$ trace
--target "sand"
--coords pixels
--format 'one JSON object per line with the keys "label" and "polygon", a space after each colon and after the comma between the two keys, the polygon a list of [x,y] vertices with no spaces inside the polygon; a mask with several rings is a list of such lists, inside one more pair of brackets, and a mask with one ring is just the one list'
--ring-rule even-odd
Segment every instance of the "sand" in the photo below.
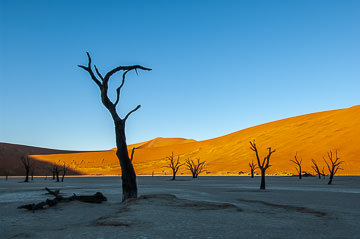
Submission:
{"label": "sand", "polygon": [[[271,156],[270,163],[272,167],[267,170],[267,174],[280,175],[296,174],[295,164],[291,162],[297,152],[298,160],[303,159],[302,169],[307,172],[314,173],[312,166],[312,159],[316,160],[320,168],[326,167],[323,157],[327,157],[327,152],[337,150],[340,160],[345,162],[340,166],[345,170],[338,170],[338,175],[360,175],[360,162],[359,158],[360,152],[359,142],[360,134],[360,106],[354,106],[349,108],[315,113],[280,120],[256,126],[238,131],[231,134],[203,141],[197,141],[175,138],[160,138],[128,146],[130,154],[133,147],[140,147],[135,150],[133,162],[137,175],[161,175],[170,174],[171,170],[163,167],[168,164],[166,157],[172,154],[179,156],[183,163],[188,157],[195,160],[199,158],[207,162],[205,170],[207,175],[237,175],[241,172],[249,173],[250,169],[248,165],[252,160],[256,160],[254,152],[250,150],[249,141],[256,140],[261,159],[265,158],[268,146],[277,151]],[[120,171],[119,163],[114,150],[109,151],[68,154],[38,155],[31,156],[37,160],[62,165],[64,161],[72,170],[81,174],[94,175],[117,175]],[[186,167],[181,167],[178,173],[186,175],[190,173]]]}
{"label": "sand", "polygon": [[[311,177],[300,180],[295,177],[267,177],[267,188],[264,192],[259,190],[260,177],[202,177],[195,180],[189,177],[177,177],[177,181],[171,181],[169,177],[138,177],[140,199],[121,204],[121,179],[117,177],[67,177],[62,184],[40,177],[29,183],[21,183],[21,178],[0,179],[0,206],[1,216],[0,223],[1,238],[153,238],[359,238],[360,230],[358,219],[360,215],[360,177],[335,177],[332,185],[327,185],[327,180]],[[79,194],[93,194],[99,190],[109,199],[104,204],[90,204],[79,202],[62,203],[48,209],[32,212],[22,209],[17,209],[18,205],[42,201],[48,196],[43,188],[47,186],[52,189],[60,189],[64,196],[70,196],[74,193]]]}

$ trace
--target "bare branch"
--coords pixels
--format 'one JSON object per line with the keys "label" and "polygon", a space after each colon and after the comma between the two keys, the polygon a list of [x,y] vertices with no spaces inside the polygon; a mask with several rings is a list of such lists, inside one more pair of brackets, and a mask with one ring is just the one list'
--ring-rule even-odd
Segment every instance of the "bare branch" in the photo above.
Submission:
{"label": "bare branch", "polygon": [[103,82],[104,79],[103,76],[101,74],[95,64],[94,66],[95,70],[97,74]]}
{"label": "bare branch", "polygon": [[133,159],[135,149],[141,148],[139,147],[141,146],[137,147],[133,147],[130,160],[131,160],[132,163]]}
{"label": "bare branch", "polygon": [[89,53],[87,51],[86,53],[88,57],[88,65],[87,67],[82,65],[79,65],[77,66],[87,71],[90,75],[93,81],[98,85],[101,90],[102,86],[101,82],[97,79],[92,70],[91,65],[91,58]]}
{"label": "bare branch", "polygon": [[107,84],[111,76],[117,72],[122,71],[127,71],[140,69],[143,70],[150,71],[153,69],[148,68],[138,65],[135,65],[131,66],[121,66],[117,67],[110,71],[105,75],[104,80],[103,82]]}
{"label": "bare branch", "polygon": [[127,119],[130,115],[141,107],[141,105],[138,105],[137,107],[132,110],[127,114],[123,120],[125,123]]}
{"label": "bare branch", "polygon": [[125,80],[126,74],[130,71],[128,70],[124,72],[122,77],[122,81],[120,85],[116,90],[117,95],[116,100],[114,104],[116,106],[118,104],[120,97],[120,91],[123,86],[125,82]]}

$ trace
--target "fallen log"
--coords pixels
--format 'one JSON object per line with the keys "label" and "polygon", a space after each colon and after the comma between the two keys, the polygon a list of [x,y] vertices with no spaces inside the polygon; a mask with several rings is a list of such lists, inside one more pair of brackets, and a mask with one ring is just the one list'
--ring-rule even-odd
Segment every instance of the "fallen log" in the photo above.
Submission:
{"label": "fallen log", "polygon": [[30,204],[26,204],[18,207],[18,209],[25,209],[33,211],[48,208],[56,205],[60,202],[81,201],[81,202],[92,203],[100,203],[104,201],[107,201],[107,198],[100,192],[98,192],[93,195],[81,195],[77,196],[76,193],[69,197],[64,197],[60,195],[60,191],[58,190],[53,191],[46,187],[45,190],[49,192],[47,193],[56,197],[53,199],[48,199],[45,201],[36,204],[34,203]]}

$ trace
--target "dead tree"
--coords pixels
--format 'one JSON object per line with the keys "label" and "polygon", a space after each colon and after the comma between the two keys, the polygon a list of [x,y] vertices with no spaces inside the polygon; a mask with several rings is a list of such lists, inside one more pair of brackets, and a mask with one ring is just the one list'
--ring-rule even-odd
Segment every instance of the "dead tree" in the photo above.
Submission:
{"label": "dead tree", "polygon": [[181,166],[183,165],[185,165],[180,163],[180,156],[178,156],[177,160],[175,160],[173,151],[172,154],[173,155],[166,157],[168,161],[169,165],[165,166],[166,167],[170,168],[171,169],[173,174],[172,179],[173,180],[175,180],[176,174]]}
{"label": "dead tree", "polygon": [[61,182],[65,181],[64,180],[64,178],[66,174],[69,167],[69,166],[66,167],[65,161],[64,163],[62,173],[62,177]]}
{"label": "dead tree", "polygon": [[322,174],[319,167],[318,166],[315,160],[313,159],[312,158],[312,163],[313,163],[312,167],[318,176],[319,179],[321,179],[321,176]]}
{"label": "dead tree", "polygon": [[257,168],[258,168],[256,164],[253,163],[253,159],[251,163],[249,163],[249,165],[251,172],[251,178],[254,178],[254,173]]}
{"label": "dead tree", "polygon": [[302,159],[298,160],[297,155],[297,151],[294,157],[296,159],[292,160],[289,160],[292,162],[296,164],[298,166],[296,167],[294,168],[296,169],[298,173],[299,179],[302,179],[302,168],[301,163],[302,165]]}
{"label": "dead tree", "polygon": [[53,179],[54,181],[56,177],[56,182],[60,182],[59,176],[60,172],[59,166],[58,165],[54,163],[53,166]]}
{"label": "dead tree", "polygon": [[337,153],[337,149],[335,152],[335,157],[333,160],[333,155],[332,151],[329,151],[327,154],[328,158],[330,162],[328,164],[328,161],[323,157],[324,160],[326,164],[329,171],[329,176],[330,174],[328,185],[332,184],[332,181],[334,176],[340,168],[340,170],[344,170],[338,166],[345,161],[339,161],[339,159]]}
{"label": "dead tree", "polygon": [[198,157],[196,162],[192,161],[194,160],[187,159],[185,160],[185,164],[191,172],[193,178],[197,178],[200,173],[202,172],[205,165],[206,161],[200,161],[200,157],[199,159]]}
{"label": "dead tree", "polygon": [[52,195],[56,198],[52,199],[48,199],[45,201],[36,204],[34,203],[30,204],[26,204],[18,207],[18,209],[26,209],[32,211],[43,209],[55,206],[56,205],[61,202],[79,201],[89,203],[102,203],[103,201],[107,201],[107,198],[100,192],[98,192],[93,195],[88,195],[78,196],[75,194],[69,197],[65,197],[61,196],[59,190],[52,191],[46,187],[45,190],[49,192],[47,193]]}
{"label": "dead tree", "polygon": [[250,140],[250,145],[251,145],[250,149],[256,153],[257,163],[258,161],[258,166],[261,172],[261,180],[260,189],[265,189],[265,175],[266,169],[267,169],[272,165],[269,165],[269,161],[271,154],[275,152],[277,150],[271,150],[271,147],[268,148],[268,155],[265,157],[264,158],[262,163],[260,163],[260,160],[257,148],[254,140],[252,143]]}
{"label": "dead tree", "polygon": [[21,162],[22,162],[25,169],[26,175],[24,182],[29,182],[29,174],[32,167],[34,163],[28,155],[26,156],[22,156],[21,158]]}
{"label": "dead tree", "polygon": [[56,167],[57,167],[55,163],[53,164],[52,165],[52,179],[55,180],[56,174]]}
{"label": "dead tree", "polygon": [[4,174],[5,173],[6,182],[8,179],[9,174],[10,174],[8,170],[5,170]]}
{"label": "dead tree", "polygon": [[[116,108],[119,102],[120,98],[120,92],[125,82],[126,74],[133,70],[137,73],[137,69],[149,71],[152,70],[139,65],[125,66],[119,66],[113,69],[107,73],[103,76],[94,64],[96,75],[94,73],[92,67],[90,54],[87,51],[88,61],[88,66],[77,65],[89,73],[91,78],[96,84],[99,88],[101,93],[101,99],[103,104],[110,113],[114,122],[115,128],[116,143],[117,149],[116,154],[118,158],[121,167],[122,179],[122,200],[124,201],[131,198],[137,198],[137,189],[136,176],[134,168],[128,153],[126,139],[125,131],[125,127],[126,121],[130,115],[141,107],[140,104],[132,110],[126,114],[124,118],[121,118],[118,113]],[[111,101],[108,95],[109,81],[111,76],[118,72],[122,72],[122,79],[121,84],[117,87],[116,92],[116,98],[114,102]]]}

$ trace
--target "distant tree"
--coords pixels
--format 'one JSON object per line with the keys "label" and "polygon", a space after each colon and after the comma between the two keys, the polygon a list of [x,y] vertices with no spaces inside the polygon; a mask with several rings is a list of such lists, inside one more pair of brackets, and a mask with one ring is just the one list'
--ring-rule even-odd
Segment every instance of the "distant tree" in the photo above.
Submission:
{"label": "distant tree", "polygon": [[64,178],[66,174],[69,167],[69,166],[66,167],[65,161],[63,165],[63,168],[62,173],[63,171],[62,176],[61,182],[65,181],[64,180]]}
{"label": "distant tree", "polygon": [[321,176],[322,174],[319,167],[318,166],[315,160],[313,159],[312,158],[312,163],[313,163],[312,167],[318,176],[319,179],[321,179]]}
{"label": "distant tree", "polygon": [[56,176],[56,182],[60,182],[60,178],[59,177],[60,171],[59,167],[55,162],[53,165],[53,177],[54,181]]}
{"label": "distant tree", "polygon": [[9,174],[10,174],[8,170],[5,170],[5,177],[7,182],[8,178]]}
{"label": "distant tree", "polygon": [[264,158],[262,163],[260,163],[260,160],[258,152],[255,141],[255,139],[252,143],[250,140],[250,149],[255,152],[258,164],[258,166],[261,172],[261,180],[260,189],[265,189],[265,174],[266,170],[272,165],[269,165],[269,161],[271,154],[275,152],[277,150],[271,150],[271,147],[268,148],[268,155],[265,157]]}
{"label": "distant tree", "polygon": [[[96,84],[99,88],[101,93],[101,99],[103,104],[110,113],[113,119],[115,127],[116,144],[117,148],[116,154],[119,160],[121,168],[122,176],[122,200],[124,201],[131,198],[137,198],[137,191],[136,174],[132,163],[129,157],[126,140],[125,129],[125,125],[126,121],[130,115],[141,107],[140,104],[132,110],[126,114],[124,118],[121,118],[118,113],[116,108],[119,102],[120,98],[120,92],[125,82],[125,78],[127,73],[133,70],[137,73],[137,69],[142,70],[150,71],[151,69],[139,65],[125,66],[120,66],[113,69],[107,73],[103,76],[95,65],[94,66],[97,76],[93,73],[90,54],[87,51],[88,61],[88,66],[79,65],[79,67],[83,69],[89,73],[91,78]],[[111,76],[118,72],[123,72],[121,84],[117,87],[116,92],[116,98],[114,102],[111,101],[108,95],[109,81]]]}
{"label": "distant tree", "polygon": [[197,178],[199,174],[203,171],[206,161],[200,161],[200,157],[199,159],[198,157],[196,162],[192,161],[194,160],[187,159],[185,160],[185,164],[191,172],[193,178]]}
{"label": "distant tree", "polygon": [[175,160],[174,155],[173,151],[172,154],[170,156],[166,157],[168,161],[168,165],[164,167],[167,167],[171,169],[172,171],[172,180],[175,180],[176,175],[179,169],[183,164],[180,163],[180,156],[178,156],[177,160]]}
{"label": "distant tree", "polygon": [[254,173],[257,168],[258,168],[256,164],[253,163],[253,159],[251,163],[249,163],[249,165],[251,172],[251,178],[254,178]]}
{"label": "distant tree", "polygon": [[54,164],[52,164],[52,179],[55,180],[57,168],[57,166],[54,162]]}
{"label": "distant tree", "polygon": [[296,164],[298,166],[294,168],[296,169],[298,173],[299,179],[302,179],[302,168],[301,163],[302,165],[302,159],[298,160],[297,155],[297,151],[294,157],[294,160],[289,160],[292,162]]}
{"label": "distant tree", "polygon": [[33,182],[34,177],[35,169],[36,168],[32,167],[31,174],[31,179]]}
{"label": "distant tree", "polygon": [[340,168],[340,170],[344,170],[338,166],[344,162],[345,161],[339,161],[339,158],[337,154],[337,149],[335,152],[335,158],[333,158],[333,154],[332,151],[329,151],[327,154],[328,158],[330,162],[329,162],[323,157],[324,160],[326,164],[329,171],[329,181],[328,183],[329,185],[333,183],[332,182],[334,176]]}
{"label": "distant tree", "polygon": [[32,167],[34,163],[28,155],[24,156],[21,157],[21,162],[22,162],[25,169],[26,175],[24,182],[29,182],[29,174]]}

